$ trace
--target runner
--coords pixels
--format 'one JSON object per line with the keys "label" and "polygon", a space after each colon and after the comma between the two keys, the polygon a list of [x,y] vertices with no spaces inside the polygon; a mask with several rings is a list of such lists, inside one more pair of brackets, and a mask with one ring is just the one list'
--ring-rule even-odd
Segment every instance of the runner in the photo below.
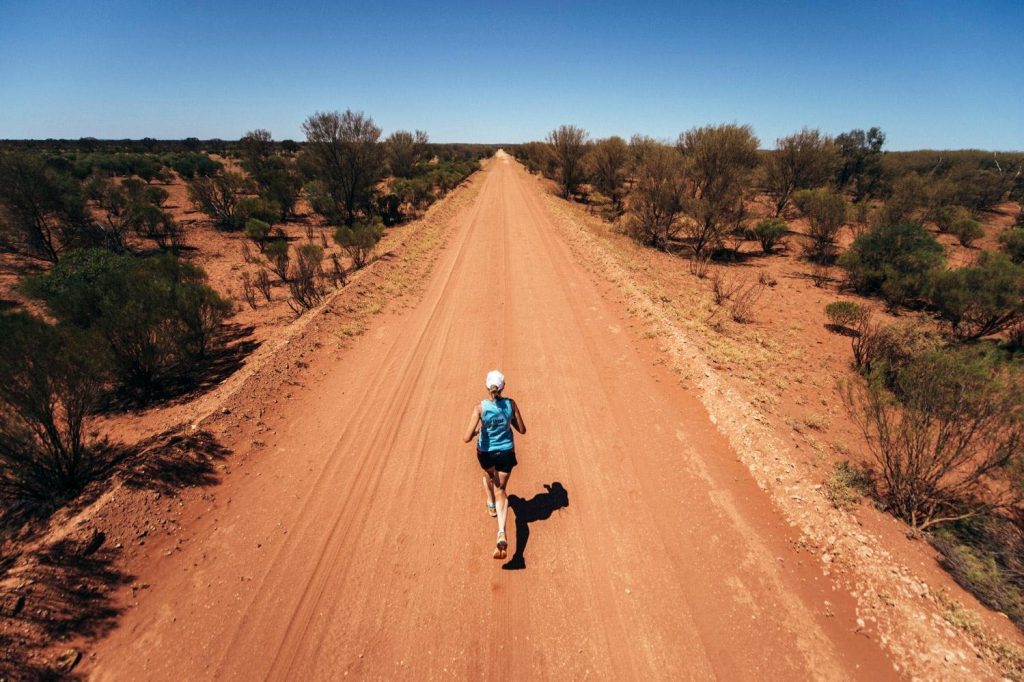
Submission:
{"label": "runner", "polygon": [[497,518],[498,532],[494,559],[506,559],[508,546],[505,529],[508,508],[507,483],[512,469],[517,463],[514,448],[512,427],[524,435],[526,429],[521,413],[515,401],[501,396],[506,380],[500,371],[494,370],[487,374],[485,385],[491,396],[474,407],[463,441],[467,443],[479,434],[477,445],[478,462],[485,473],[483,481],[487,496],[487,509],[489,514]]}

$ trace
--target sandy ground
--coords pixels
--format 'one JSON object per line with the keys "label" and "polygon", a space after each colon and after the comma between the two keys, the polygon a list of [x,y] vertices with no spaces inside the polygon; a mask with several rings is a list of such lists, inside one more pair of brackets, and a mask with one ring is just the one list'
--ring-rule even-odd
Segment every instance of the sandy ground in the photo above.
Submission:
{"label": "sandy ground", "polygon": [[[187,507],[177,522],[186,541],[155,537],[133,568],[138,577],[114,630],[94,648],[81,669],[95,679],[474,678],[746,678],[881,679],[895,677],[891,661],[872,639],[858,634],[853,600],[823,577],[703,408],[666,367],[652,363],[624,307],[604,297],[596,278],[573,258],[533,177],[501,156],[473,181],[472,197],[448,222],[447,243],[415,304],[384,312],[341,353],[324,349],[302,355],[303,374],[271,401],[255,394],[212,427],[221,443],[240,457],[215,490]],[[511,561],[492,560],[494,522],[487,516],[474,451],[458,438],[488,369],[498,366],[509,376],[508,393],[520,403],[530,431],[517,442],[520,464],[512,476]]]}

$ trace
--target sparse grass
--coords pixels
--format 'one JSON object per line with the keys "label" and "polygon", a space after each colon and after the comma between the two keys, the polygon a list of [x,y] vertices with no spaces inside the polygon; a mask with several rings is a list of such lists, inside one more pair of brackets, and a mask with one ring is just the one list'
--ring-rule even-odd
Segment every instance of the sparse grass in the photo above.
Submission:
{"label": "sparse grass", "polygon": [[1011,520],[995,516],[970,519],[941,526],[929,538],[930,542],[943,556],[941,563],[961,585],[988,606],[1003,613],[1020,627],[1024,627],[1024,534]]}
{"label": "sparse grass", "polygon": [[983,658],[998,665],[1005,676],[1016,682],[1024,681],[1024,648],[1009,642],[1001,637],[990,632],[982,625],[977,616],[965,608],[957,601],[943,591],[936,593],[936,598],[943,610],[942,616],[948,623],[968,636],[979,650]]}
{"label": "sparse grass", "polygon": [[836,464],[831,475],[824,483],[822,491],[826,498],[838,509],[845,511],[849,511],[860,502],[864,496],[870,495],[872,488],[872,479],[867,469],[861,466],[855,465],[848,461],[843,461]]}

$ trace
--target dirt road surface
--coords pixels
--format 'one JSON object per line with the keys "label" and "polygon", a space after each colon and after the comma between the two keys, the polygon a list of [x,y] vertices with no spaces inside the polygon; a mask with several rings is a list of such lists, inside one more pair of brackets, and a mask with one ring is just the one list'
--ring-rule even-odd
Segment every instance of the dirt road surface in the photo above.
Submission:
{"label": "dirt road surface", "polygon": [[[274,428],[245,467],[233,470],[217,490],[217,503],[193,522],[185,548],[137,570],[147,585],[111,635],[97,646],[88,674],[97,679],[825,679],[889,679],[896,673],[879,646],[858,631],[852,601],[832,588],[721,437],[699,404],[657,360],[656,346],[632,330],[629,316],[570,253],[542,202],[540,182],[502,153],[485,169],[477,199],[457,216],[447,245],[415,306],[378,317],[364,336],[267,411]],[[493,560],[494,521],[487,516],[475,452],[459,438],[474,403],[484,396],[483,375],[496,366],[504,371],[530,430],[516,441],[520,464],[511,476],[510,561]]]}

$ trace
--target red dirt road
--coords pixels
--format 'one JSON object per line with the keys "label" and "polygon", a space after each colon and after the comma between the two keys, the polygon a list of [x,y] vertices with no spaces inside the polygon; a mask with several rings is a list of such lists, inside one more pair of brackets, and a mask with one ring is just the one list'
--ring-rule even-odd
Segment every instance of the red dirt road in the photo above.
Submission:
{"label": "red dirt road", "polygon": [[[460,214],[417,306],[382,317],[341,356],[320,361],[318,375],[269,408],[277,431],[217,489],[217,503],[186,529],[192,538],[182,550],[136,570],[149,585],[106,640],[98,644],[88,673],[97,679],[440,679],[887,679],[895,676],[891,663],[873,641],[858,633],[851,599],[832,590],[812,555],[803,552],[700,406],[655,359],[650,344],[631,332],[629,318],[572,256],[541,200],[539,183],[501,154],[487,167],[477,199]],[[473,404],[483,396],[483,376],[495,366],[504,370],[530,431],[516,442],[520,462],[509,483],[519,520],[509,520],[511,549],[519,553],[507,568],[491,558],[495,523],[486,513],[475,452],[459,438]]]}

